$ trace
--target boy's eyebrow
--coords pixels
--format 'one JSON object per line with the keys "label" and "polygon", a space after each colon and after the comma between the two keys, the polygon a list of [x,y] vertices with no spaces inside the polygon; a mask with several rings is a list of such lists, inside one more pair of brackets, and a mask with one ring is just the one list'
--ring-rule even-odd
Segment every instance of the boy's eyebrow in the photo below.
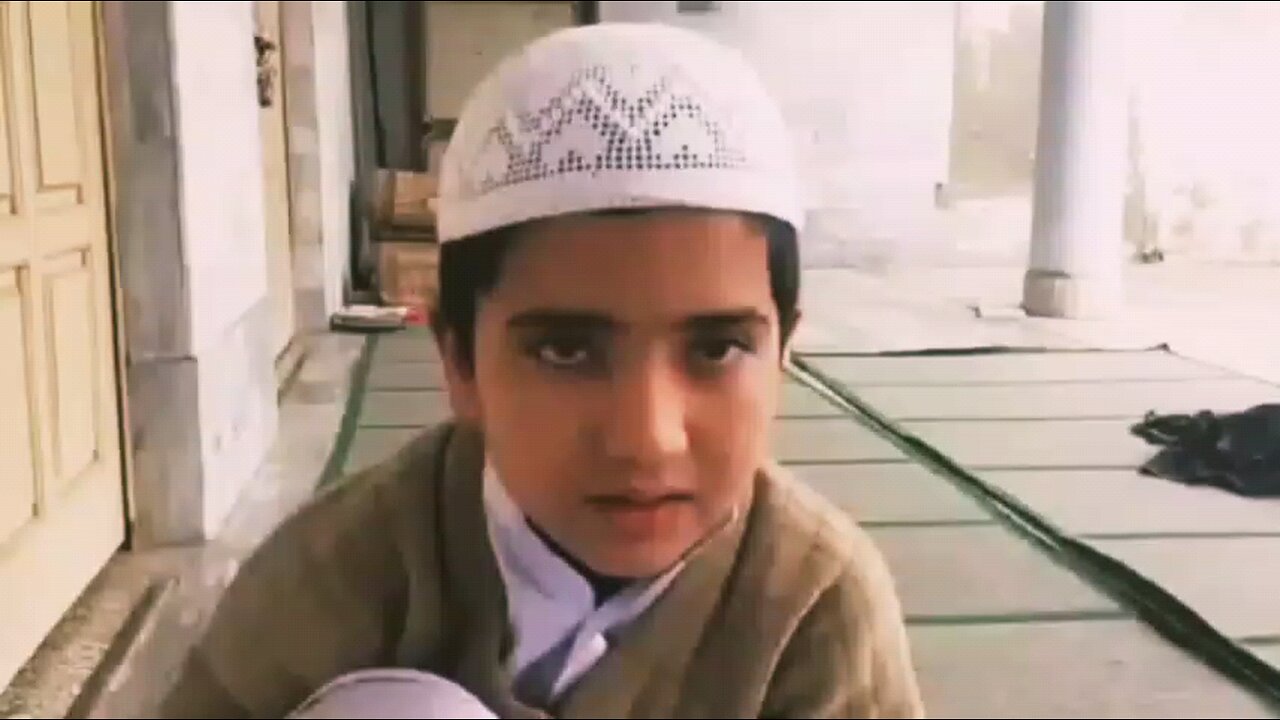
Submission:
{"label": "boy's eyebrow", "polygon": [[721,330],[743,325],[755,327],[768,326],[769,322],[767,317],[754,308],[742,308],[695,315],[685,319],[679,324],[685,329],[691,331],[698,331]]}
{"label": "boy's eyebrow", "polygon": [[532,310],[516,314],[508,320],[507,326],[514,329],[524,329],[571,328],[577,330],[606,331],[616,329],[620,323],[605,314],[585,311],[551,310]]}
{"label": "boy's eyebrow", "polygon": [[[508,320],[507,326],[514,329],[560,329],[569,328],[582,331],[610,331],[618,329],[621,325],[617,320],[605,314],[590,311],[550,310],[541,309],[518,313]],[[770,323],[767,317],[754,308],[742,308],[702,313],[683,318],[676,325],[685,331],[702,332],[740,326],[766,326]]]}

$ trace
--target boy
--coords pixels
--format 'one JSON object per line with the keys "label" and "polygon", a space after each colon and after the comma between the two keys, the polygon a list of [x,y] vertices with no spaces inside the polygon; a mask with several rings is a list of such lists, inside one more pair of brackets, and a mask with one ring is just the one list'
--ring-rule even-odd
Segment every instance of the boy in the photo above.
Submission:
{"label": "boy", "polygon": [[438,230],[442,244],[440,305],[435,322],[455,420],[425,434],[390,461],[326,493],[283,526],[244,567],[164,708],[166,716],[281,717],[333,678],[373,667],[421,670],[450,681],[500,717],[915,717],[923,714],[892,581],[876,549],[842,515],[789,479],[769,461],[770,433],[797,311],[799,198],[781,117],[743,58],[692,33],[662,26],[606,24],[557,32],[532,44],[481,83],[463,111],[441,169]]}

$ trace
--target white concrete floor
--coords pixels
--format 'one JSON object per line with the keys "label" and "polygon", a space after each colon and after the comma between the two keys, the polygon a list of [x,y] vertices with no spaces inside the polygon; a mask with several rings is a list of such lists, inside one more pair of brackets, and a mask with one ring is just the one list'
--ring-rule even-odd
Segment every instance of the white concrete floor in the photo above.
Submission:
{"label": "white concrete floor", "polygon": [[1280,265],[1216,263],[1175,258],[1160,264],[1128,266],[1126,273],[1127,306],[1112,319],[1085,321],[1037,318],[978,319],[971,308],[977,304],[1015,308],[1020,304],[1023,267],[1012,265],[985,267],[900,265],[873,272],[850,269],[810,270],[804,276],[805,324],[798,339],[802,350],[834,350],[868,352],[991,345],[1013,345],[1047,348],[1139,349],[1165,343],[1182,355],[1202,360],[1251,376],[1280,383],[1280,342],[1273,331],[1280,313]]}
{"label": "white concrete floor", "polygon": [[[1085,349],[1135,350],[1167,343],[1182,358],[1144,352],[1015,354],[956,357],[810,357],[870,404],[989,483],[1014,496],[1049,521],[1157,582],[1226,634],[1274,665],[1280,628],[1274,605],[1280,576],[1266,569],[1280,567],[1280,500],[1252,500],[1138,475],[1135,468],[1155,451],[1127,432],[1144,411],[1240,410],[1280,398],[1280,345],[1271,331],[1280,305],[1280,266],[1174,261],[1127,270],[1129,305],[1112,319],[1086,322],[1035,318],[978,319],[971,306],[1017,306],[1021,293],[1022,267],[922,266],[807,271],[805,278],[806,322],[797,350],[824,353],[875,353],[1000,346],[1067,351]],[[963,676],[964,655],[983,666],[1021,642],[1026,653],[1050,652],[1056,632],[1044,626],[1020,626],[985,645],[943,652],[924,646],[926,685],[935,685],[936,708],[964,716],[1004,716],[1018,708],[1029,716],[1118,716],[1117,697],[1091,685],[1087,668],[1067,658],[1050,684],[1084,693],[1064,700],[1043,691],[1049,675],[1025,663],[985,689],[1004,699],[993,703]],[[1153,714],[1219,716],[1236,702],[1217,676],[1203,674],[1183,681],[1196,687],[1197,704],[1155,685],[1135,685],[1127,698]],[[1148,655],[1143,633],[1105,633],[1114,649],[1160,665],[1176,655]],[[925,560],[932,541],[897,555],[903,577],[912,578],[920,565],[963,566],[963,558]],[[986,583],[1002,565],[982,544],[959,538],[948,544],[989,558],[992,570],[973,570]],[[1066,624],[1069,634],[1098,631],[1096,620]],[[956,527],[947,532],[975,537],[984,528]],[[915,579],[906,592],[921,592]],[[922,503],[934,502],[916,488]]]}

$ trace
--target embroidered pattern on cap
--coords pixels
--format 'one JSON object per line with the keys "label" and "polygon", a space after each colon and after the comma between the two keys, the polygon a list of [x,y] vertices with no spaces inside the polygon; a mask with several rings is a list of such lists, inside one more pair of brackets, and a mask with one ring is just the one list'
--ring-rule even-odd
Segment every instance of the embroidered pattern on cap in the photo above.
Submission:
{"label": "embroidered pattern on cap", "polygon": [[612,82],[607,67],[596,65],[576,72],[565,88],[536,109],[507,114],[484,134],[469,183],[471,194],[483,194],[505,186],[540,180],[555,175],[620,170],[740,169],[747,166],[748,157],[737,136],[733,122],[705,100],[707,96],[674,65],[640,92],[624,90],[620,83]]}

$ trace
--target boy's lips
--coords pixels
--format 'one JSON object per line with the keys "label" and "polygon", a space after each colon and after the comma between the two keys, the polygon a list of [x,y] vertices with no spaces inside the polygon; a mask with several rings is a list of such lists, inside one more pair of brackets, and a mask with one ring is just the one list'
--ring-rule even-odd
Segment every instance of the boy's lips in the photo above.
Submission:
{"label": "boy's lips", "polygon": [[625,535],[640,536],[658,535],[669,529],[675,513],[693,501],[693,494],[685,492],[672,492],[663,494],[627,495],[599,495],[588,497],[588,504],[602,514],[611,524]]}
{"label": "boy's lips", "polygon": [[669,503],[691,501],[693,497],[692,493],[681,491],[670,491],[657,493],[632,493],[600,494],[589,496],[586,502],[601,509],[640,509],[656,507]]}

